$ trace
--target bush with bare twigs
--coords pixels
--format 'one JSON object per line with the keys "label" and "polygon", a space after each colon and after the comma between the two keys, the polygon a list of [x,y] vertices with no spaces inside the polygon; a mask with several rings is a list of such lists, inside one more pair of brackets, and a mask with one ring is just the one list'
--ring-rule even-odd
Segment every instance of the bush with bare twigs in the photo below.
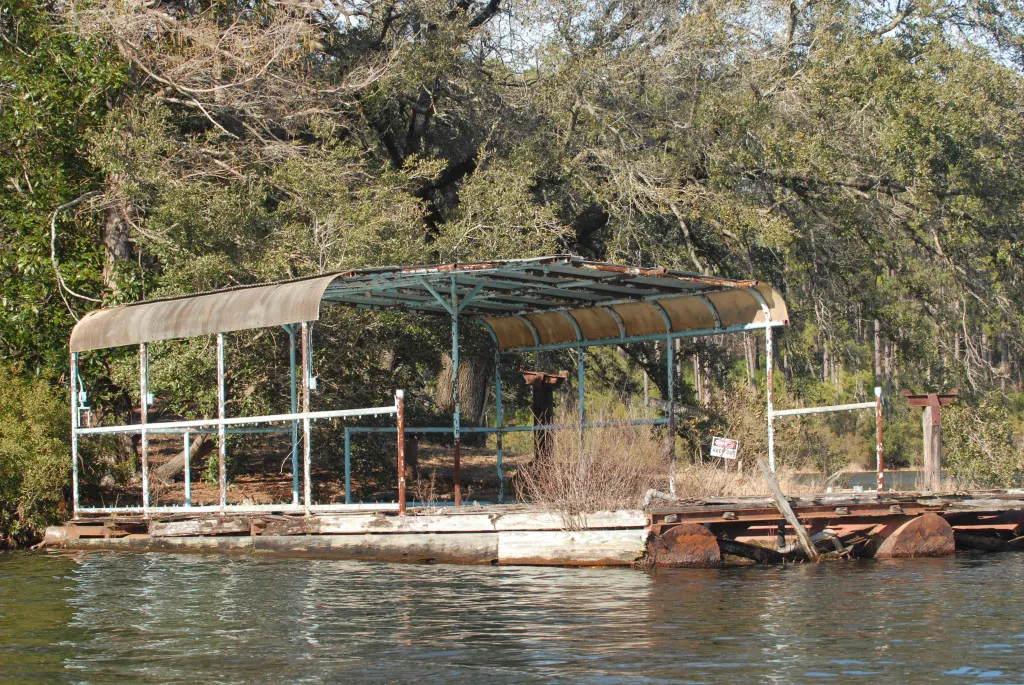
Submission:
{"label": "bush with bare twigs", "polygon": [[645,492],[651,488],[665,489],[668,473],[664,437],[647,425],[631,425],[590,428],[584,431],[581,441],[578,421],[564,415],[558,422],[570,427],[555,433],[550,457],[539,459],[519,470],[516,481],[519,498],[560,513],[569,528],[583,527],[588,512],[640,508]]}

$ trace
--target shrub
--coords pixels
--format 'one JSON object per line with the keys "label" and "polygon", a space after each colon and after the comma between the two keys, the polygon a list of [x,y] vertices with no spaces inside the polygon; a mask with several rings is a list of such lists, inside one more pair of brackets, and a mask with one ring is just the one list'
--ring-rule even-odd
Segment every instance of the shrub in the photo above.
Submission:
{"label": "shrub", "polygon": [[943,463],[955,481],[969,487],[1019,487],[1024,485],[1024,464],[1021,457],[1022,439],[1009,409],[1000,397],[985,397],[975,407],[955,404],[943,412]]}
{"label": "shrub", "polygon": [[27,378],[19,368],[0,363],[0,546],[24,545],[39,537],[46,526],[60,521],[67,513],[65,493],[69,483],[70,448],[69,444],[70,414],[64,398],[43,377]]}
{"label": "shrub", "polygon": [[[668,468],[664,438],[648,425],[630,426],[593,427],[585,431],[581,450],[578,428],[555,431],[551,458],[540,459],[518,470],[515,482],[519,498],[560,513],[567,528],[574,529],[585,526],[587,512],[641,508],[646,491],[650,488],[667,489]],[[557,422],[572,426],[575,418],[563,411]],[[592,417],[593,421],[602,421],[605,417]]]}

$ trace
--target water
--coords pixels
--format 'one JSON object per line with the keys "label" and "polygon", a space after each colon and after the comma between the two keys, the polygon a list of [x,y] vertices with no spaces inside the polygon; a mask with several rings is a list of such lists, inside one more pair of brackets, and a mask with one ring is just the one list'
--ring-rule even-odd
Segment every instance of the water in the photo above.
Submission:
{"label": "water", "polygon": [[962,556],[940,559],[841,562],[799,566],[644,572],[632,570],[430,566],[162,554],[95,553],[72,555],[18,553],[0,557],[0,682],[167,683],[352,683],[518,683],[522,682],[665,683],[1024,683],[1024,622],[1016,596],[1024,580],[1024,555]]}

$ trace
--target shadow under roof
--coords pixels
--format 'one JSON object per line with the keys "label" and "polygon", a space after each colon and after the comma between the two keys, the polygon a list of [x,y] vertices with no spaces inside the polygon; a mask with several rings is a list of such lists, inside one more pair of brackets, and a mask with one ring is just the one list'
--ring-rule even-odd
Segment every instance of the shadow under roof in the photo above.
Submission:
{"label": "shadow under roof", "polygon": [[69,343],[73,352],[319,320],[321,305],[342,305],[378,310],[395,310],[474,318],[489,327],[500,349],[607,344],[623,338],[694,332],[710,334],[788,323],[788,313],[782,297],[772,286],[752,280],[732,280],[661,268],[644,268],[589,261],[575,256],[558,255],[529,259],[353,270],[267,284],[238,287],[179,297],[159,299],[90,312],[75,326]]}

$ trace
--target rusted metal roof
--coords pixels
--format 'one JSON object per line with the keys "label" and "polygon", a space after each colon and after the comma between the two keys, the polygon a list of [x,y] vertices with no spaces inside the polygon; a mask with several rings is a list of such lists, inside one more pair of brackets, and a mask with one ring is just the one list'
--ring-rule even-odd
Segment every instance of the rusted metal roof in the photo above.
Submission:
{"label": "rusted metal roof", "polygon": [[399,310],[476,318],[491,328],[501,349],[563,343],[571,344],[672,332],[732,329],[746,325],[763,326],[766,320],[762,302],[770,309],[772,322],[785,323],[789,316],[780,294],[770,286],[751,280],[732,280],[658,268],[642,268],[588,261],[577,257],[559,255],[533,259],[356,270],[270,284],[239,287],[188,296],[149,301],[92,312],[76,325],[70,340],[72,352],[319,320],[320,305],[343,305],[380,310]]}

